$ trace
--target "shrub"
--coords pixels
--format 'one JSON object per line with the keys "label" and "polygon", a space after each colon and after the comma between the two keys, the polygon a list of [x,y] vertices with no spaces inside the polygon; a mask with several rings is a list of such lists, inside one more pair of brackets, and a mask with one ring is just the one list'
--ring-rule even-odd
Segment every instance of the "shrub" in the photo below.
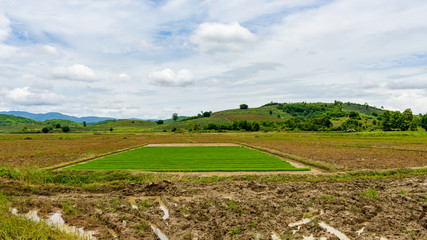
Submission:
{"label": "shrub", "polygon": [[63,126],[62,129],[63,132],[66,133],[70,131],[70,127],[68,126]]}
{"label": "shrub", "polygon": [[42,130],[43,133],[48,133],[49,131],[50,130],[46,127],[42,128]]}
{"label": "shrub", "polygon": [[248,109],[248,105],[246,104],[241,104],[240,107],[240,109]]}

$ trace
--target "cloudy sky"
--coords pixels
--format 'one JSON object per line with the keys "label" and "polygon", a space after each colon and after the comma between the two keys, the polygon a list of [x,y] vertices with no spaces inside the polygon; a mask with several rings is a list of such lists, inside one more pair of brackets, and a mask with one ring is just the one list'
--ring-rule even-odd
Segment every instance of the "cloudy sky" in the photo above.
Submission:
{"label": "cloudy sky", "polygon": [[47,0],[0,0],[0,111],[19,110],[41,113],[55,111],[78,116],[94,115],[121,118],[169,118],[174,111],[182,115],[194,115],[202,111],[215,111],[239,107],[242,102],[254,107],[270,102],[324,101],[329,102],[336,100],[363,103],[395,110],[412,109],[414,113],[427,113],[427,1],[423,0],[268,0],[169,0],[110,0],[71,0],[67,1]]}

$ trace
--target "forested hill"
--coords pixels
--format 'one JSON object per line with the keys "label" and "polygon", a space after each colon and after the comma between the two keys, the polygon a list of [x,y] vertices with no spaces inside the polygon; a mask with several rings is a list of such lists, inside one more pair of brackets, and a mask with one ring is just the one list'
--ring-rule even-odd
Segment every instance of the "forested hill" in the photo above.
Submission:
{"label": "forested hill", "polygon": [[55,124],[66,125],[81,125],[77,123],[69,120],[57,119],[53,119],[42,121],[38,121],[28,118],[10,115],[4,114],[0,114],[0,126],[7,127],[11,126],[24,125],[29,125],[40,124],[51,125]]}
{"label": "forested hill", "polygon": [[375,107],[370,106],[367,104],[358,104],[349,102],[345,103],[338,101],[333,102],[335,103],[324,103],[320,102],[316,103],[308,103],[304,102],[296,103],[270,103],[263,106],[274,106],[279,109],[293,117],[305,117],[311,118],[323,116],[336,117],[343,117],[348,116],[349,112],[353,112],[352,111],[367,115],[379,115],[383,113],[383,110]]}
{"label": "forested hill", "polygon": [[28,118],[15,116],[11,115],[4,114],[0,114],[0,126],[10,126],[28,124],[35,124],[40,122]]}

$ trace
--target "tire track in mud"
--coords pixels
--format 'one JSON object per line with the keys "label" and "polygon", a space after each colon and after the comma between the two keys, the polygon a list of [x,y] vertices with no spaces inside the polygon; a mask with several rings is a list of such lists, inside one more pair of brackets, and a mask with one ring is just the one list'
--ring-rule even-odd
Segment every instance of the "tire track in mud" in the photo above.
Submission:
{"label": "tire track in mud", "polygon": [[[378,239],[410,239],[412,235],[419,239],[426,239],[427,217],[425,213],[427,206],[425,199],[427,191],[427,176],[424,175],[401,179],[357,179],[340,182],[269,182],[257,181],[204,183],[198,182],[175,182],[161,181],[148,184],[132,183],[110,192],[100,193],[83,192],[79,190],[67,191],[51,191],[49,196],[32,194],[18,197],[27,205],[17,207],[21,213],[38,208],[45,216],[53,209],[45,207],[47,201],[53,206],[60,206],[63,201],[74,201],[72,208],[79,209],[80,215],[66,217],[66,222],[86,229],[99,231],[99,239],[112,239],[112,229],[119,239],[157,239],[158,234],[154,228],[158,229],[167,239],[223,239],[227,240],[236,239]],[[376,189],[378,195],[376,200],[362,194],[371,189]],[[131,205],[143,206],[145,199],[151,203],[137,209]],[[166,218],[162,205],[168,213]]]}

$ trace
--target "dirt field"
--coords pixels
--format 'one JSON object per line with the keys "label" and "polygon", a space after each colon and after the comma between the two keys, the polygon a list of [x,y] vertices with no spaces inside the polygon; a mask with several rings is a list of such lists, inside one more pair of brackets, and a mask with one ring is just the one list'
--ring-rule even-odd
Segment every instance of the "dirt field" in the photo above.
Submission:
{"label": "dirt field", "polygon": [[[311,235],[317,239],[323,237],[330,239],[356,239],[427,239],[427,176],[409,177],[411,178],[374,180],[370,179],[358,179],[336,182],[265,182],[257,181],[201,183],[197,182],[179,182],[173,183],[164,181],[147,184],[130,183],[111,192],[100,192],[95,189],[89,191],[57,187],[42,186],[38,195],[24,189],[14,192],[13,205],[21,214],[36,209],[40,217],[45,218],[56,212],[62,213],[66,222],[88,230],[97,230],[99,239],[111,239],[115,235],[122,239],[158,239],[151,226],[158,228],[169,239],[275,239],[271,236],[275,234],[283,239],[302,239]],[[3,181],[1,185],[4,192],[6,186],[14,186],[17,190],[19,183]],[[326,227],[332,227],[339,232],[335,233],[327,232]],[[166,213],[161,206],[169,213],[165,220]],[[303,218],[310,219],[299,223]]]}
{"label": "dirt field", "polygon": [[276,150],[286,153],[336,165],[342,170],[383,169],[411,167],[422,167],[427,166],[427,134],[423,132],[415,133],[409,132],[405,133],[388,133],[384,135],[376,133],[368,133],[359,135],[353,134],[321,133],[168,133],[112,134],[98,135],[88,134],[6,135],[0,135],[0,166],[25,167],[46,167],[84,158],[92,157],[111,152],[144,144],[197,143],[244,143]]}

